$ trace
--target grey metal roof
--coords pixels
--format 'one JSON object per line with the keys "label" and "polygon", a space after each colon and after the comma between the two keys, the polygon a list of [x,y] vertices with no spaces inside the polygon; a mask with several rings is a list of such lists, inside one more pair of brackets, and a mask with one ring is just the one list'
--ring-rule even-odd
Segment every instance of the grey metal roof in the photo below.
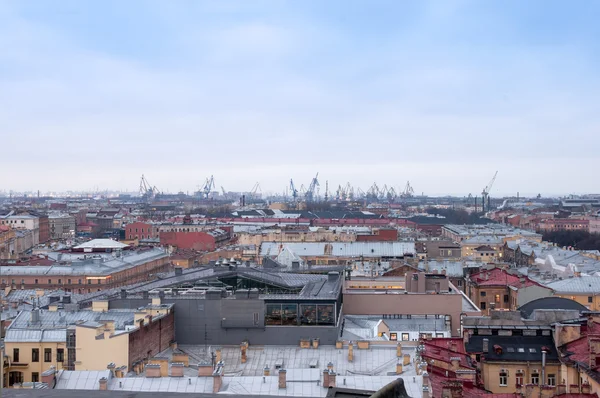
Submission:
{"label": "grey metal roof", "polygon": [[[96,253],[86,255],[82,253],[74,254],[67,257],[63,256],[58,256],[63,253],[49,253],[49,257],[62,261],[69,258],[72,263],[68,265],[34,266],[2,266],[0,272],[3,276],[20,275],[107,275],[148,262],[159,259],[168,257],[168,255],[162,248],[154,248],[150,250],[126,252],[120,257],[107,256]],[[83,259],[85,255],[87,258]]]}
{"label": "grey metal roof", "polygon": [[13,343],[20,342],[66,342],[66,329],[36,330],[14,329],[7,329],[4,341]]}
{"label": "grey metal roof", "polygon": [[600,294],[600,276],[583,276],[581,277],[577,277],[551,282],[545,285],[548,287],[559,293],[577,293]]}
{"label": "grey metal roof", "polygon": [[306,256],[325,256],[326,246],[331,244],[331,256],[336,257],[353,257],[358,258],[362,256],[366,258],[373,257],[401,257],[405,255],[415,255],[415,246],[414,242],[333,242],[329,243],[323,242],[287,242],[282,244],[275,242],[262,242],[260,250],[260,256],[276,256],[284,246],[301,257]]}

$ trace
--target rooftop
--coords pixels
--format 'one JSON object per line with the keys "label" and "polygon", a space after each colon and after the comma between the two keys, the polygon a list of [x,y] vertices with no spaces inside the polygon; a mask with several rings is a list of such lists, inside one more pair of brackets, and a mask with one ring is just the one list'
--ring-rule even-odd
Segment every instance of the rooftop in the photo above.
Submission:
{"label": "rooftop", "polygon": [[334,242],[327,243],[323,242],[311,242],[303,243],[287,242],[282,244],[275,242],[262,242],[260,250],[260,256],[275,256],[279,254],[283,247],[287,247],[293,252],[302,257],[307,256],[321,256],[366,258],[373,257],[401,257],[415,254],[415,246],[414,242]]}
{"label": "rooftop", "polygon": [[527,287],[536,285],[540,286],[539,284],[526,277],[512,274],[505,270],[500,268],[494,268],[490,270],[485,270],[472,274],[469,278],[471,281],[479,286],[500,286],[498,285],[521,287]]}
{"label": "rooftop", "polygon": [[546,284],[546,286],[558,293],[577,293],[598,294],[600,291],[600,276],[584,276],[580,277],[577,277],[554,281]]}
{"label": "rooftop", "polygon": [[74,249],[122,249],[129,246],[123,243],[110,239],[94,239],[74,247]]}
{"label": "rooftop", "polygon": [[[471,336],[466,344],[466,350],[470,353],[483,353],[486,361],[521,361],[542,362],[542,349],[546,349],[547,353],[546,360],[558,362],[558,354],[556,350],[552,336],[536,336],[532,337],[518,336],[507,336],[487,335],[485,336]],[[483,352],[484,340],[488,340],[488,353]]]}

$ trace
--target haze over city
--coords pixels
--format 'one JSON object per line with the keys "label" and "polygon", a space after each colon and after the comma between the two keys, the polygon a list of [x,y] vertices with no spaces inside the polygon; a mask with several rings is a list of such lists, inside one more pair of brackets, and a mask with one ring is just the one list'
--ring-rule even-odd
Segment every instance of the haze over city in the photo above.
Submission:
{"label": "haze over city", "polygon": [[317,172],[334,186],[348,182],[366,188],[375,181],[401,187],[409,179],[417,192],[431,195],[479,193],[497,169],[496,195],[556,195],[597,191],[597,171],[600,164],[600,125],[597,114],[599,27],[595,20],[600,7],[596,2],[579,2],[576,7],[560,1],[455,2],[351,2],[343,1],[263,2],[182,2],[36,2],[4,1],[0,6],[0,129],[3,150],[0,159],[0,189],[53,191],[103,189],[136,190],[141,173],[166,192],[191,192],[211,174],[227,190],[249,190],[258,180],[264,192],[282,192],[291,178],[307,184]]}

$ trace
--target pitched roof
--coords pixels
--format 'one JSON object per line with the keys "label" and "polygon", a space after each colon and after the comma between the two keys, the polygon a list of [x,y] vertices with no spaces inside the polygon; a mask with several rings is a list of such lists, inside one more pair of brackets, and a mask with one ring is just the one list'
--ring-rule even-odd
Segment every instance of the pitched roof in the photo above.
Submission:
{"label": "pitched roof", "polygon": [[[505,270],[499,268],[495,268],[490,270],[483,270],[470,276],[470,280],[479,286],[497,286],[501,285],[508,286],[513,286],[517,287],[523,284],[523,287],[527,287],[536,285],[541,286],[541,285],[526,277],[522,277],[509,273]],[[523,283],[520,279],[524,279]]]}

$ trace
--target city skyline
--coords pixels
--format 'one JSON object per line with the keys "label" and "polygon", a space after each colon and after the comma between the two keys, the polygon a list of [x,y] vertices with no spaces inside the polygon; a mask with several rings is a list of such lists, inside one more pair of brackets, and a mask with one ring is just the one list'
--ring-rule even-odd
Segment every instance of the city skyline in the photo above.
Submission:
{"label": "city skyline", "polygon": [[110,2],[81,4],[75,1],[50,4],[11,1],[0,4],[0,131],[3,141],[0,163],[0,191],[34,191],[106,189],[136,190],[142,173],[164,192],[193,192],[211,174],[227,191],[250,190],[258,180],[264,192],[282,192],[291,179],[306,186],[318,171],[322,194],[327,179],[332,191],[348,182],[365,190],[375,182],[402,188],[408,179],[418,195],[479,195],[497,169],[499,173],[491,196],[594,194],[600,160],[600,124],[594,107],[600,83],[597,73],[600,29],[594,21],[600,5],[583,1],[575,7],[559,1],[480,3],[467,1],[439,2],[254,2]]}

